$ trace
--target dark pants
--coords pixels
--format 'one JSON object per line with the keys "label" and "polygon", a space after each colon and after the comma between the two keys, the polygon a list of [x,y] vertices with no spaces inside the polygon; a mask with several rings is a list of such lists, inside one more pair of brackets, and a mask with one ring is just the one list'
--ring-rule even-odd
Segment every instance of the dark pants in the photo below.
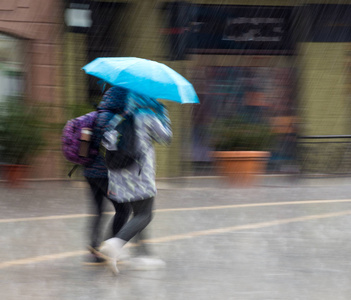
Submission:
{"label": "dark pants", "polygon": [[[119,230],[115,236],[116,237],[128,242],[130,240],[134,237],[139,235],[142,230],[151,222],[152,216],[152,211],[154,199],[153,197],[148,199],[126,203],[126,205],[129,204],[133,212],[133,217]],[[123,203],[118,203],[113,201],[116,211],[118,210]]]}
{"label": "dark pants", "polygon": [[[89,184],[92,195],[93,201],[93,210],[92,214],[95,216],[92,219],[90,233],[90,247],[97,248],[102,240],[101,233],[102,221],[102,217],[104,205],[103,198],[107,197],[108,183],[108,178],[90,178],[86,177]],[[113,221],[112,232],[112,236],[116,235],[127,221],[129,217],[131,209],[128,203],[124,205],[119,205],[117,208],[115,205],[115,215]]]}

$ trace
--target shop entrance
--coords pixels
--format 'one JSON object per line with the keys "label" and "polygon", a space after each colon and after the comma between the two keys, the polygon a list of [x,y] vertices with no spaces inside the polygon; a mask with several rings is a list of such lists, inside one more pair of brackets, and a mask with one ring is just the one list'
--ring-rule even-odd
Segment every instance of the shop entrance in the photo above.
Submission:
{"label": "shop entrance", "polygon": [[220,66],[218,57],[213,56],[211,60],[206,56],[206,65],[202,65],[203,57],[193,58],[198,62],[198,66],[192,69],[193,81],[195,88],[199,95],[201,105],[194,107],[192,117],[193,125],[192,152],[191,159],[194,164],[196,173],[209,175],[214,171],[212,158],[210,154],[214,149],[214,143],[213,129],[221,119],[234,117],[243,118],[251,123],[260,125],[269,126],[274,137],[270,147],[272,156],[269,162],[269,172],[292,172],[296,167],[297,104],[296,99],[296,73],[293,62],[293,57],[276,57],[272,56],[263,58],[252,56],[241,57],[239,64],[237,58],[223,58]]}

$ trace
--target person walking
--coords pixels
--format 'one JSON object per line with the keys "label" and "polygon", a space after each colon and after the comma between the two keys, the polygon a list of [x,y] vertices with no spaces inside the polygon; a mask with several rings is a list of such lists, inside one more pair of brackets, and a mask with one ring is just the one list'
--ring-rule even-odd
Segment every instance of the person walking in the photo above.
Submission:
{"label": "person walking", "polygon": [[152,218],[152,210],[156,193],[155,172],[155,152],[153,144],[154,141],[161,144],[169,144],[172,137],[170,122],[166,108],[160,104],[153,108],[140,106],[132,97],[129,97],[125,114],[133,114],[134,118],[135,134],[135,146],[139,155],[138,161],[123,169],[113,170],[109,169],[108,174],[109,180],[108,197],[118,209],[119,204],[130,204],[133,215],[112,238],[108,239],[102,243],[99,251],[101,256],[107,260],[108,265],[114,274],[118,274],[117,262],[120,258],[123,246],[147,227]]}
{"label": "person walking", "polygon": [[[107,197],[108,183],[108,172],[103,157],[99,153],[94,159],[93,163],[84,168],[84,175],[89,185],[92,199],[92,214],[94,215],[91,220],[89,231],[90,237],[90,243],[88,247],[90,254],[85,263],[102,263],[104,260],[96,254],[98,247],[103,239],[101,232],[104,204],[104,198]],[[113,87],[106,91],[102,99],[97,108],[98,114],[93,131],[91,147],[92,147],[99,151],[101,140],[109,122],[115,114],[119,114],[123,112],[125,107],[128,91],[125,89]],[[130,213],[130,209],[129,205],[125,204],[120,205],[116,204],[112,227],[112,237],[121,229],[128,219]]]}

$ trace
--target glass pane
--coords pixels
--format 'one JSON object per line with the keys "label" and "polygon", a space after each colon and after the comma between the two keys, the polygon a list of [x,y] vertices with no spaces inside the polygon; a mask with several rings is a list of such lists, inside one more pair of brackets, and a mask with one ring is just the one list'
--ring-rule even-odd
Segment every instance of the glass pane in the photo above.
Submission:
{"label": "glass pane", "polygon": [[23,71],[22,73],[24,55],[23,54],[23,42],[19,39],[4,34],[0,34],[0,102],[4,102],[7,98],[13,96],[17,96],[23,93]]}

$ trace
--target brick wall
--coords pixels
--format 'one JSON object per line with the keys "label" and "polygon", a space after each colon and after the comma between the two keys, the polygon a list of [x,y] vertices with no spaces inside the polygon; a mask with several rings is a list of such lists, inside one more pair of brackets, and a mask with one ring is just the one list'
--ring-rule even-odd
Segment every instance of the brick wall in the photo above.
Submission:
{"label": "brick wall", "polygon": [[[10,1],[0,1],[0,32],[18,37],[25,40],[24,46],[25,63],[24,67],[26,84],[25,90],[26,96],[26,100],[41,105],[45,111],[45,115],[47,123],[53,123],[62,122],[62,98],[61,94],[62,86],[60,65],[61,61],[62,29],[63,24],[62,9],[63,1],[57,0],[15,0]],[[32,176],[37,177],[58,177],[60,162],[60,153],[57,141],[59,137],[57,130],[48,130],[46,133],[49,142],[46,148],[37,159]]]}

